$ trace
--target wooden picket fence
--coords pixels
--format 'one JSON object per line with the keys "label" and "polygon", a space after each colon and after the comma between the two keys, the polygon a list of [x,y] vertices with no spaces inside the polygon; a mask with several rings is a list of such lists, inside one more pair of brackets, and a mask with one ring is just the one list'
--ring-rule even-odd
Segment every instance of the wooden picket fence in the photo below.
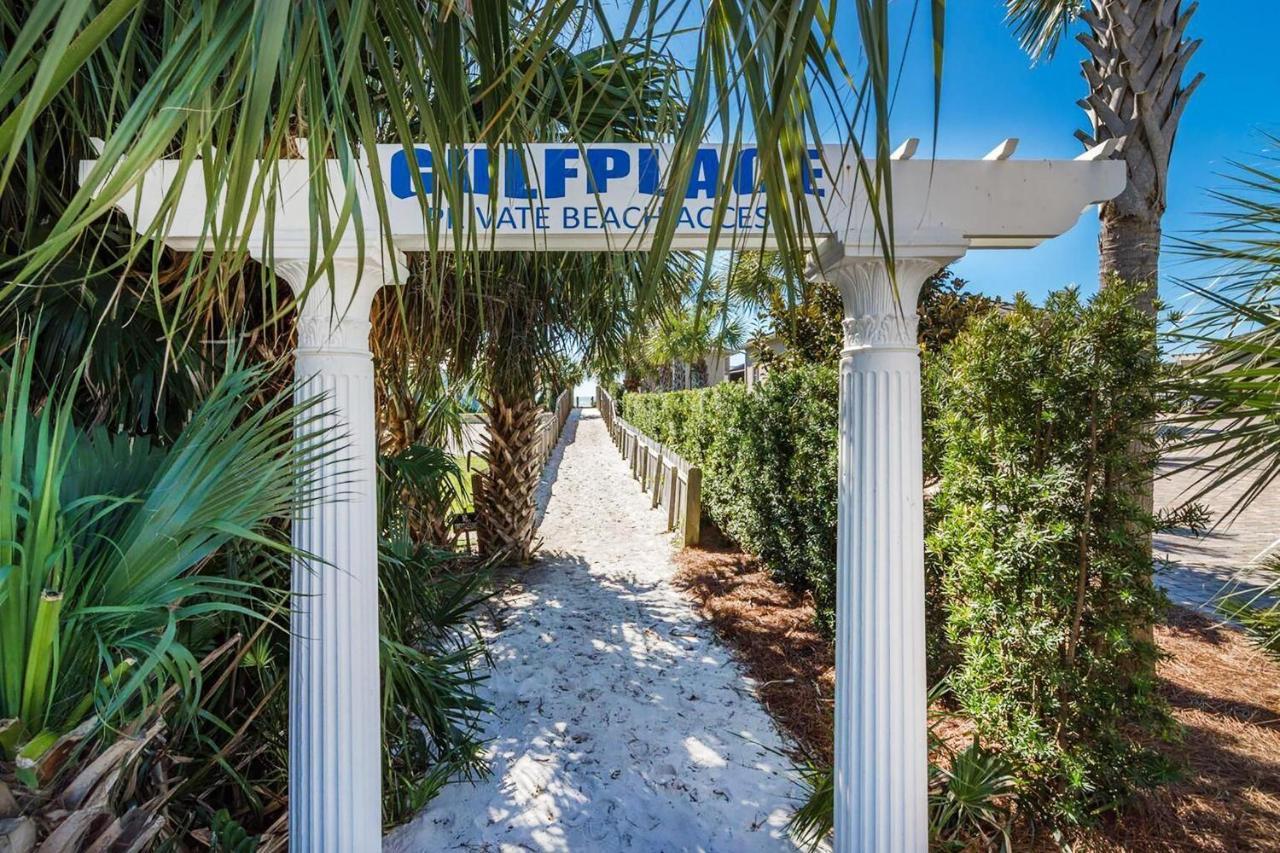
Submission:
{"label": "wooden picket fence", "polygon": [[701,520],[701,469],[645,434],[617,414],[613,399],[602,387],[597,393],[597,404],[606,427],[623,457],[629,464],[633,478],[639,481],[644,492],[650,495],[652,508],[665,508],[667,514],[667,531],[681,531],[684,546],[699,543]]}
{"label": "wooden picket fence", "polygon": [[613,423],[616,411],[614,400],[604,387],[601,386],[597,388],[597,408],[608,432],[612,436],[614,432]]}
{"label": "wooden picket fence", "polygon": [[557,398],[553,410],[541,414],[542,423],[540,432],[539,461],[539,469],[544,468],[554,451],[565,424],[573,408],[573,399],[570,390],[565,390]]}

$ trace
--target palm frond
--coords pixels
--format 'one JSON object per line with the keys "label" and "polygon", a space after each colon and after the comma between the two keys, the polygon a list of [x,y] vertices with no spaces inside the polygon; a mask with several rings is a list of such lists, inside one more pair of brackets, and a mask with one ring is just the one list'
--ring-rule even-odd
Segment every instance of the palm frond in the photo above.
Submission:
{"label": "palm frond", "polygon": [[1006,0],[1006,24],[1010,27],[1024,50],[1034,59],[1051,59],[1060,43],[1064,39],[1084,8],[1083,0]]}
{"label": "palm frond", "polygon": [[[1234,517],[1280,477],[1280,159],[1272,152],[1253,165],[1235,164],[1228,188],[1213,194],[1222,207],[1212,215],[1213,224],[1192,238],[1179,240],[1174,248],[1189,258],[1212,265],[1213,272],[1202,278],[1177,282],[1199,302],[1171,331],[1171,341],[1185,352],[1185,365],[1173,387],[1184,408],[1172,421],[1179,434],[1172,447],[1192,452],[1192,463],[1203,470],[1194,493],[1184,496],[1191,502],[1233,480],[1245,483],[1220,521]],[[1280,144],[1280,138],[1268,137],[1273,144]]]}

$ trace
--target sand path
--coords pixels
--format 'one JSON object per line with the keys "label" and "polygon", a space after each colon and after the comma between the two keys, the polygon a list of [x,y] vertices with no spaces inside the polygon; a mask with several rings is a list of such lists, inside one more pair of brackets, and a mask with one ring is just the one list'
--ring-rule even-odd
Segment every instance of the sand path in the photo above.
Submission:
{"label": "sand path", "polygon": [[483,691],[495,708],[487,727],[493,775],[477,784],[453,783],[413,821],[388,836],[384,849],[391,851],[753,851],[793,849],[783,827],[799,793],[781,751],[785,744],[755,697],[750,683],[684,596],[670,586],[672,537],[662,531],[663,513],[654,510],[630,476],[594,410],[572,417],[541,486],[546,512],[541,529],[543,558],[498,604],[495,620],[486,630],[495,665]]}

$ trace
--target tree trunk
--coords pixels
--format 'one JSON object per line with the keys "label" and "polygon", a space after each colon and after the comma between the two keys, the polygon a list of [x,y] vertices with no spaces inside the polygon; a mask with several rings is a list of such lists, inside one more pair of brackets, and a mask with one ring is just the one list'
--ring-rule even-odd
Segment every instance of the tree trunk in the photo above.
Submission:
{"label": "tree trunk", "polygon": [[1090,125],[1089,131],[1076,131],[1077,137],[1089,148],[1111,140],[1117,144],[1112,157],[1126,162],[1127,185],[1118,197],[1103,204],[1100,213],[1100,275],[1102,287],[1117,279],[1148,284],[1150,292],[1141,305],[1154,320],[1161,229],[1160,222],[1166,207],[1167,175],[1177,128],[1188,100],[1203,78],[1199,73],[1183,88],[1181,75],[1201,41],[1183,39],[1196,4],[1183,8],[1179,1],[1154,3],[1149,0],[1100,0],[1079,14],[1090,31],[1077,37],[1090,56],[1080,64],[1090,92],[1080,103]]}
{"label": "tree trunk", "polygon": [[673,367],[669,364],[664,364],[658,368],[657,382],[659,391],[668,391],[672,390],[673,382],[672,378],[673,374]]}
{"label": "tree trunk", "polygon": [[[1200,72],[1183,88],[1181,75],[1201,42],[1183,38],[1196,4],[1142,0],[1094,0],[1079,15],[1090,31],[1077,37],[1090,56],[1080,64],[1090,92],[1081,102],[1091,129],[1075,133],[1088,149],[1113,139],[1117,145],[1113,157],[1126,163],[1127,185],[1120,195],[1100,207],[1100,286],[1107,287],[1117,280],[1145,285],[1136,304],[1156,323],[1161,222],[1166,206],[1167,174],[1178,125],[1189,98],[1205,76]],[[1145,512],[1153,511],[1153,481],[1149,478],[1137,488],[1134,497]],[[1135,640],[1153,642],[1152,625],[1135,625]],[[1150,448],[1134,446],[1134,454],[1147,455]]]}
{"label": "tree trunk", "polygon": [[1122,215],[1107,203],[1101,211],[1099,241],[1101,283],[1104,287],[1117,279],[1129,282],[1142,282],[1147,285],[1139,298],[1138,307],[1154,319],[1156,315],[1155,301],[1157,293],[1161,231],[1160,214],[1151,210],[1145,215]]}
{"label": "tree trunk", "polygon": [[522,563],[530,562],[536,550],[535,495],[540,472],[538,468],[538,433],[540,409],[532,400],[524,397],[512,398],[494,391],[491,401],[485,404],[488,430],[480,454],[487,463],[487,470],[473,477],[473,493],[476,512],[478,550],[483,557],[501,556]]}
{"label": "tree trunk", "polygon": [[690,388],[702,388],[707,387],[708,367],[705,357],[703,357],[690,367]]}

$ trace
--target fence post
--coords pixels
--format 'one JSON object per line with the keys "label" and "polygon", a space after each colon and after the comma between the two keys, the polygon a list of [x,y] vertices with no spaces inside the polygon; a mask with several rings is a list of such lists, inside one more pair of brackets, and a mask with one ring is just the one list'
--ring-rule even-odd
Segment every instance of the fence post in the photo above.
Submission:
{"label": "fence post", "polygon": [[690,466],[688,471],[686,491],[683,544],[688,545],[698,544],[700,537],[700,523],[701,519],[700,498],[702,473],[700,467]]}
{"label": "fence post", "polygon": [[666,529],[670,531],[676,529],[677,519],[677,499],[679,487],[680,476],[678,464],[673,457],[669,467],[669,481],[667,485],[667,524]]}
{"label": "fence post", "polygon": [[659,505],[661,492],[663,481],[663,449],[661,445],[658,445],[655,460],[653,466],[654,473],[651,492],[651,509],[655,508]]}

